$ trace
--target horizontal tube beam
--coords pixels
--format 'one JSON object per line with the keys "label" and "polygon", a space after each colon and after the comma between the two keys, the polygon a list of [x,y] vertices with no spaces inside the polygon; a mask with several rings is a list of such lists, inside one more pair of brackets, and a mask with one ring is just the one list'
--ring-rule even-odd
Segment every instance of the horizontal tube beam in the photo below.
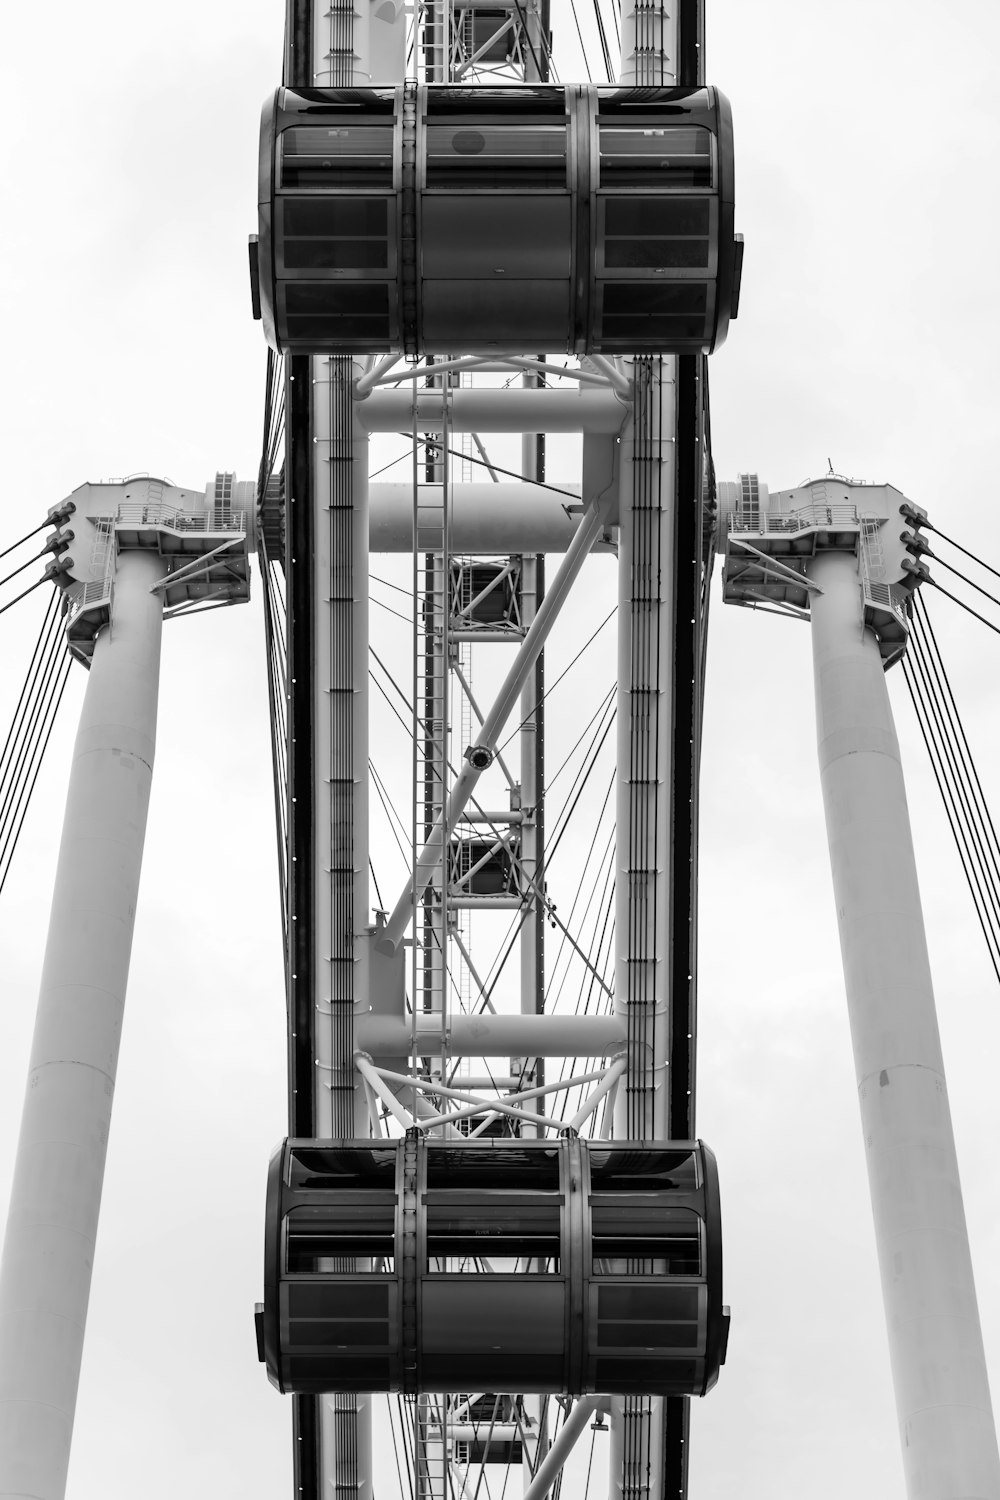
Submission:
{"label": "horizontal tube beam", "polygon": [[544,388],[533,390],[497,390],[401,391],[378,389],[356,407],[360,422],[370,432],[442,431],[446,424],[444,395],[447,395],[447,429],[460,432],[563,432],[618,433],[629,414],[629,407],[611,391],[599,390],[562,391]]}
{"label": "horizontal tube beam", "polygon": [[449,1423],[447,1429],[449,1439],[456,1441],[463,1441],[492,1446],[519,1440],[520,1428],[513,1423],[496,1423],[491,1425],[489,1419],[485,1418],[477,1424]]}
{"label": "horizontal tube beam", "polygon": [[463,894],[460,889],[456,891],[449,890],[448,905],[452,909],[519,910],[525,903],[521,895],[507,895],[477,896],[473,894]]}
{"label": "horizontal tube beam", "polygon": [[477,809],[473,812],[465,811],[458,821],[463,824],[486,824],[492,826],[503,827],[507,825],[515,826],[524,822],[524,813],[520,811],[506,810],[493,811]]}
{"label": "horizontal tube beam", "polygon": [[[566,495],[527,484],[483,482],[451,485],[449,492],[449,516],[451,551],[458,553],[499,554],[530,552],[565,552],[578,528],[581,511],[569,509],[578,504],[579,484],[565,484]],[[413,544],[413,488],[411,483],[375,482],[370,487],[370,548],[373,553],[411,553]]]}
{"label": "horizontal tube beam", "polygon": [[[579,1056],[584,1057],[608,1057],[620,1051],[627,1039],[625,1017],[612,1016],[479,1016],[452,1016],[448,1030],[448,1051],[450,1056],[499,1057]],[[368,1014],[355,1018],[355,1043],[358,1049],[375,1057],[403,1057],[411,1053],[412,1030],[410,1017]],[[442,1032],[440,1016],[417,1017],[415,1051],[422,1056],[442,1054]]]}

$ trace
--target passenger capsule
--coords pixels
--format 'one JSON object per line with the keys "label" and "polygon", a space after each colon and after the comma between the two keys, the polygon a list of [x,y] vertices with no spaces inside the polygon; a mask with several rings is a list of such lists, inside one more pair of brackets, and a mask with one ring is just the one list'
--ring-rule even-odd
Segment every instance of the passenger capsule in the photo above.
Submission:
{"label": "passenger capsule", "polygon": [[279,91],[264,109],[261,145],[259,242],[250,244],[255,309],[275,350],[307,354],[496,352],[534,350],[608,354],[709,351],[721,344],[738,303],[743,240],[734,234],[734,176],[731,110],[717,89],[521,86],[493,88],[408,85],[392,88]]}
{"label": "passenger capsule", "polygon": [[725,1353],[729,1316],[722,1303],[721,1219],[715,1158],[704,1144],[485,1139],[456,1144],[411,1133],[401,1140],[328,1142],[287,1140],[272,1159],[266,1200],[265,1301],[257,1311],[258,1348],[273,1383],[284,1392],[511,1391],[682,1395],[703,1394],[715,1383]]}

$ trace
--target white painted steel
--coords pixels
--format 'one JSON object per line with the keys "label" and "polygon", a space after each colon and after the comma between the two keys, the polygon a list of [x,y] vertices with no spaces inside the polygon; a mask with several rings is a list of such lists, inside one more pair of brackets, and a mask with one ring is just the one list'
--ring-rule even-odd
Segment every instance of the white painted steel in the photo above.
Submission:
{"label": "white painted steel", "polygon": [[[614,1136],[668,1139],[669,973],[669,930],[674,646],[673,627],[674,522],[676,486],[676,358],[649,361],[653,372],[647,403],[654,413],[642,452],[636,452],[635,408],[623,435],[620,467],[618,621],[616,840],[616,1010],[631,1014],[627,1083],[615,1093]],[[611,1404],[609,1500],[645,1493],[659,1500],[663,1493],[663,1398],[614,1399]],[[677,83],[678,7],[663,0],[622,0],[620,83],[661,86]],[[635,525],[636,498],[656,488],[660,496],[656,514]],[[649,592],[643,580],[659,580],[650,605],[634,608],[634,596]],[[624,360],[624,372],[633,377],[638,361]],[[629,1114],[638,1110],[642,1126]]]}
{"label": "white painted steel", "polygon": [[[311,359],[313,383],[312,415],[314,431],[313,480],[317,524],[317,597],[313,624],[316,659],[314,683],[314,787],[316,828],[333,831],[331,781],[349,758],[353,777],[351,808],[354,995],[367,996],[370,949],[366,931],[369,921],[368,716],[368,457],[366,437],[355,416],[351,420],[353,518],[351,528],[351,746],[335,745],[330,737],[332,644],[331,630],[344,571],[333,572],[325,513],[330,503],[332,446],[348,436],[334,427],[332,402],[323,398],[329,390],[330,360]],[[406,63],[406,15],[402,0],[312,0],[312,77],[314,86],[392,84],[404,79]],[[319,1467],[323,1492],[359,1500],[372,1500],[372,1397],[341,1395],[320,1396]],[[329,1065],[318,1070],[317,1129],[321,1135],[332,1121],[331,1097],[324,1086],[336,1069],[341,1078],[355,1078],[351,1053],[334,1056],[330,996],[334,881],[352,877],[331,870],[330,852],[317,837],[315,871],[314,971],[317,976],[316,1031],[318,1055]],[[355,1087],[353,1117],[356,1134],[368,1134],[368,1104],[363,1088]],[[355,379],[364,373],[355,365]]]}
{"label": "white painted steel", "polygon": [[[536,391],[460,389],[448,391],[448,425],[451,430],[465,432],[567,432],[618,433],[629,410],[615,393],[602,390],[561,391],[546,389]],[[358,418],[369,432],[395,432],[400,433],[442,431],[446,423],[442,395],[434,391],[388,391],[379,389],[357,405]]]}
{"label": "white painted steel", "polygon": [[354,382],[353,393],[356,400],[366,399],[376,385],[386,373],[399,363],[402,358],[402,354],[390,354],[377,361],[374,356],[369,356],[369,368],[363,371]]}
{"label": "white painted steel", "polygon": [[668,6],[665,0],[621,0],[621,55],[619,82],[625,85],[651,85],[671,86],[677,82],[677,5]]}
{"label": "white painted steel", "polygon": [[595,1413],[608,1410],[608,1397],[601,1395],[591,1395],[577,1400],[569,1413],[537,1470],[531,1483],[524,1491],[524,1500],[542,1500],[559,1474],[577,1441]]}
{"label": "white painted steel", "polygon": [[323,88],[344,84],[346,75],[355,87],[398,82],[405,76],[406,18],[403,0],[351,0],[346,6],[342,0],[314,0],[312,35],[313,40],[312,69],[313,86]]}
{"label": "white painted steel", "polygon": [[[672,769],[671,765],[674,654],[670,644],[673,606],[676,391],[673,360],[664,360],[662,375],[652,374],[650,401],[657,414],[641,453],[637,451],[635,422],[630,420],[622,440],[619,521],[616,849],[616,1009],[624,1019],[632,1009],[629,1091],[619,1090],[615,1134],[633,1138],[668,1139],[666,1074],[669,1040],[669,926]],[[660,506],[650,507],[640,528],[635,525],[637,492],[641,484],[660,489]],[[659,579],[659,590],[647,606],[634,607],[634,593],[644,594],[647,579]],[[643,1112],[641,1122],[627,1120],[628,1099]]]}
{"label": "white painted steel", "polygon": [[848,1004],[908,1500],[996,1500],[1000,1495],[1000,1468],[899,752],[877,642],[863,624],[858,560],[841,552],[817,556],[809,572],[822,591],[811,600],[819,758]]}
{"label": "white painted steel", "polygon": [[163,567],[155,552],[134,552],[118,558],[110,625],[97,638],[75,744],[0,1278],[0,1497],[60,1500],[64,1496],[99,1215],[155,746],[162,615],[160,595],[150,591]]}
{"label": "white painted steel", "polygon": [[[353,1066],[352,1045],[340,1056],[334,1029],[335,954],[343,948],[345,935],[333,930],[347,881],[352,922],[354,1005],[367,1007],[369,896],[369,779],[364,770],[368,764],[369,573],[368,438],[354,417],[349,434],[338,430],[333,360],[317,357],[311,361],[313,380],[313,484],[316,594],[313,603],[313,793],[316,830],[326,830],[326,837],[316,837],[312,910],[313,971],[316,978],[314,1031],[317,1076],[315,1126],[318,1137],[329,1138],[343,1133],[334,1116],[332,1085],[354,1084],[353,1132],[360,1137],[369,1133],[368,1103]],[[372,1397],[340,1394],[319,1397],[321,1470],[340,1491],[349,1490],[354,1500],[372,1500]],[[332,467],[346,436],[351,450],[350,566],[333,555],[334,501]],[[336,646],[349,607],[351,637],[350,682],[343,682],[343,664]],[[350,819],[350,870],[345,870],[342,857],[331,857],[330,839],[336,834],[343,844],[345,815]],[[350,700],[350,744],[339,743],[340,705]],[[352,783],[346,806],[342,796],[345,775]]]}
{"label": "white painted steel", "polygon": [[[495,483],[488,481],[451,485],[449,518],[452,551],[464,555],[506,555],[523,552],[565,552],[578,528],[582,511],[579,484],[569,483],[560,487],[565,493],[536,486],[507,482]],[[413,483],[374,482],[370,488],[370,544],[372,553],[410,553],[412,546]]]}
{"label": "white painted steel", "polygon": [[[338,891],[346,879],[350,884],[355,952],[356,1004],[367,1009],[367,989],[363,985],[369,960],[365,936],[370,920],[369,871],[369,787],[367,775],[358,772],[368,764],[369,573],[368,548],[368,439],[355,420],[351,434],[351,552],[349,570],[332,555],[331,516],[334,498],[331,485],[331,458],[334,444],[342,445],[345,436],[334,431],[331,379],[333,360],[317,358],[314,362],[313,473],[316,596],[314,602],[313,763],[316,830],[327,830],[327,838],[317,838],[314,875],[313,960],[316,982],[315,1015],[316,1060],[320,1085],[316,1092],[316,1132],[323,1137],[335,1136],[329,1085],[336,1077],[354,1079],[352,1058],[333,1055],[332,1002],[335,985],[332,956],[341,938],[332,931]],[[349,811],[352,853],[350,873],[331,857],[328,838],[341,825],[345,810],[333,799],[347,772],[353,777]],[[335,660],[335,642],[344,614],[344,588],[350,586],[351,648],[350,683],[341,681],[342,665]],[[351,698],[351,745],[336,743],[335,699],[338,693]],[[367,1127],[367,1112],[362,1090],[355,1089],[355,1126],[363,1134]]]}
{"label": "white painted steel", "polygon": [[[452,1057],[606,1057],[620,1051],[626,1037],[622,1017],[590,1015],[508,1015],[482,1014],[475,1016],[453,1014],[449,1020],[448,1051]],[[398,1058],[409,1053],[411,1033],[410,1019],[401,1016],[372,1014],[356,1016],[355,1039],[357,1047],[376,1058]],[[417,1016],[417,1034],[420,1056],[440,1054],[441,1044],[440,1017],[424,1020]]]}

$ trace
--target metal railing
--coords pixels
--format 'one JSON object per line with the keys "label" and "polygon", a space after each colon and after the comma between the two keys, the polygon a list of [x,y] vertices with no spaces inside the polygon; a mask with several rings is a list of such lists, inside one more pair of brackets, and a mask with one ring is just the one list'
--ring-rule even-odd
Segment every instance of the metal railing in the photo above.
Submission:
{"label": "metal railing", "polygon": [[67,624],[71,623],[84,609],[111,600],[113,582],[109,570],[103,578],[89,583],[74,582],[67,587],[66,594],[68,603]]}
{"label": "metal railing", "polygon": [[228,507],[216,507],[203,512],[189,512],[168,501],[137,502],[121,502],[112,518],[100,518],[100,521],[109,520],[114,524],[169,526],[172,530],[201,533],[228,532],[246,532],[246,512]]}
{"label": "metal railing", "polygon": [[908,620],[906,612],[907,592],[901,585],[888,584],[863,578],[863,596],[866,603],[893,614],[901,624],[908,629]]}
{"label": "metal railing", "polygon": [[743,517],[737,510],[729,514],[729,532],[754,533],[760,535],[772,535],[794,533],[828,526],[845,527],[856,527],[862,523],[856,507],[849,504],[830,505],[818,504],[799,508],[786,514],[772,514]]}
{"label": "metal railing", "polygon": [[115,528],[120,525],[168,526],[172,531],[202,534],[229,533],[242,534],[246,529],[246,512],[225,507],[217,507],[204,512],[188,512],[167,501],[125,502],[118,506],[114,515],[93,517],[95,532],[90,566],[102,570],[102,577],[87,583],[75,582],[66,589],[68,604],[67,625],[85,609],[110,599],[113,585],[114,559],[113,539]]}

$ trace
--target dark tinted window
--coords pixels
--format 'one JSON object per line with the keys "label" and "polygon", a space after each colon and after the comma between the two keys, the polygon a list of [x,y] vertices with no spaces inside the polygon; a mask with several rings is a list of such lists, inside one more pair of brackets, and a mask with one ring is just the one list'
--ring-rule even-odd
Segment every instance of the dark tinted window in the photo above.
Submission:
{"label": "dark tinted window", "polygon": [[665,240],[648,238],[644,239],[607,239],[605,247],[605,265],[610,269],[693,268],[709,268],[709,240]]}
{"label": "dark tinted window", "polygon": [[613,197],[605,201],[605,225],[607,234],[613,236],[649,236],[664,237],[709,236],[711,206],[709,198],[655,197]]}
{"label": "dark tinted window", "polygon": [[599,126],[601,166],[600,179],[601,187],[692,188],[711,188],[712,182],[711,133],[703,127],[643,124],[627,125]]}
{"label": "dark tinted window", "polygon": [[396,1151],[395,1147],[366,1149],[302,1147],[290,1151],[287,1169],[287,1179],[292,1190],[337,1188],[361,1190],[369,1188],[395,1187]]}
{"label": "dark tinted window", "polygon": [[426,1193],[427,1250],[429,1269],[472,1270],[509,1273],[528,1260],[542,1262],[537,1269],[557,1271],[559,1262],[561,1197],[555,1193],[526,1194],[495,1189],[487,1192],[466,1190],[436,1190]]}
{"label": "dark tinted window", "polygon": [[701,1219],[693,1210],[670,1206],[646,1195],[617,1193],[591,1198],[593,1275],[699,1275],[701,1271]]}
{"label": "dark tinted window", "polygon": [[559,1187],[560,1155],[558,1150],[542,1144],[535,1148],[523,1145],[442,1146],[427,1142],[427,1188],[445,1188],[461,1183],[470,1187],[534,1190],[555,1190]]}
{"label": "dark tinted window", "polygon": [[527,124],[518,126],[458,122],[448,125],[428,125],[426,135],[426,182],[432,188],[478,187],[483,188],[566,187],[566,130],[564,125]]}
{"label": "dark tinted window", "polygon": [[290,340],[358,340],[370,338],[375,348],[389,336],[389,289],[386,283],[356,282],[348,284],[323,284],[288,282],[284,288],[286,313],[285,324]]}
{"label": "dark tinted window", "polygon": [[333,198],[278,199],[278,210],[282,217],[284,267],[289,269],[356,268],[388,268],[388,200],[337,196]]}
{"label": "dark tinted window", "polygon": [[[592,1192],[632,1190],[693,1193],[698,1187],[698,1164],[696,1155],[689,1150],[641,1149],[603,1149],[591,1147],[589,1154]],[[650,310],[660,310],[662,294],[667,293],[668,310],[684,310],[689,307],[704,306],[705,289],[696,284],[665,288],[631,285],[608,288],[605,297],[605,309],[626,312]]]}
{"label": "dark tinted window", "polygon": [[707,338],[708,289],[705,284],[692,281],[677,282],[660,285],[638,280],[630,283],[609,283],[605,285],[601,337],[618,349],[668,347],[683,341],[701,342]]}
{"label": "dark tinted window", "polygon": [[372,1193],[339,1195],[328,1205],[304,1205],[291,1209],[285,1219],[285,1260],[287,1273],[294,1274],[348,1271],[354,1269],[376,1273],[393,1271],[395,1213],[395,1193]]}
{"label": "dark tinted window", "polygon": [[388,124],[368,125],[340,124],[332,127],[298,126],[287,129],[281,134],[280,187],[393,187],[393,126]]}

